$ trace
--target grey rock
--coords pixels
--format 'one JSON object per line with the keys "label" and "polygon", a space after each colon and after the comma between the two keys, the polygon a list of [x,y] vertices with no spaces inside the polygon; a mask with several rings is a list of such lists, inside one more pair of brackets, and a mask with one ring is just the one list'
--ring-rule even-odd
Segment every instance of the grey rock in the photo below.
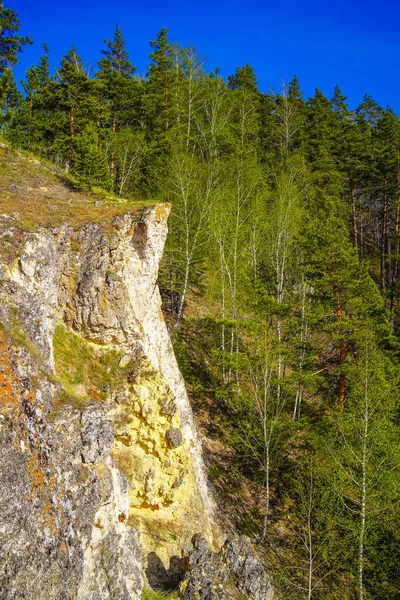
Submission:
{"label": "grey rock", "polygon": [[131,367],[128,373],[127,378],[128,383],[135,383],[138,379],[140,376],[141,371],[140,362],[135,362]]}
{"label": "grey rock", "polygon": [[105,420],[101,410],[97,408],[91,408],[82,412],[81,423],[82,451],[82,458],[85,463],[95,464],[109,455],[112,449],[114,441],[114,436],[112,424]]}
{"label": "grey rock", "polygon": [[182,586],[183,591],[182,600],[242,600],[244,595],[249,600],[273,600],[273,591],[270,581],[265,569],[252,548],[248,540],[241,538],[233,540],[227,540],[219,553],[214,553],[210,548],[205,538],[198,534],[192,540],[193,548],[188,557],[188,571]]}
{"label": "grey rock", "polygon": [[176,414],[177,410],[177,406],[174,400],[170,398],[166,397],[167,398],[164,398],[162,402],[162,406],[160,412],[161,415],[166,415],[172,417]]}
{"label": "grey rock", "polygon": [[264,567],[252,549],[250,543],[243,537],[232,540],[227,540],[223,548],[222,553],[223,559],[230,571],[233,575],[239,590],[248,595],[255,600],[264,600],[272,597],[272,590],[271,585]]}
{"label": "grey rock", "polygon": [[183,438],[181,430],[178,428],[171,428],[167,433],[167,438],[170,445],[173,448],[179,447],[183,442]]}

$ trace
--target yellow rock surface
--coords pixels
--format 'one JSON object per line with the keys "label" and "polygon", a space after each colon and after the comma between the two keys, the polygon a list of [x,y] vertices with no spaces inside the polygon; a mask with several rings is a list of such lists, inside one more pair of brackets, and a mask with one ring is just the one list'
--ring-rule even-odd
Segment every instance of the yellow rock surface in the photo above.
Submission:
{"label": "yellow rock surface", "polygon": [[169,440],[169,431],[180,430],[180,419],[171,390],[160,373],[155,371],[147,371],[144,376],[140,376],[136,383],[132,384],[130,400],[117,408],[114,418],[115,428],[115,441],[112,456],[118,468],[127,475],[130,487],[129,496],[129,524],[141,531],[144,559],[151,552],[155,552],[168,570],[170,556],[180,555],[194,534],[200,532],[211,534],[197,486],[190,452],[184,440],[175,448]]}

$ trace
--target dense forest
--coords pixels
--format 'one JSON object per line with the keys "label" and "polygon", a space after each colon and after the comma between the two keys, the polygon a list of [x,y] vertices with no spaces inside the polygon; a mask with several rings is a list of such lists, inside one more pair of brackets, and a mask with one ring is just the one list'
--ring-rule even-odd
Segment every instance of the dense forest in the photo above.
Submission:
{"label": "dense forest", "polygon": [[151,40],[148,75],[137,77],[118,25],[113,40],[105,40],[96,71],[89,70],[73,46],[55,69],[51,66],[47,45],[38,64],[28,69],[21,88],[11,73],[19,52],[32,40],[18,35],[19,17],[0,3],[0,112],[2,137],[10,144],[55,163],[88,189],[100,187],[117,196],[171,202],[170,232],[160,281],[166,313],[178,358],[197,412],[209,414],[209,434],[225,448],[229,461],[220,461],[217,450],[209,459],[209,475],[221,507],[239,530],[253,538],[285,599],[400,599],[400,453],[399,372],[400,350],[400,120],[390,107],[382,108],[368,94],[354,111],[337,85],[331,99],[316,88],[313,98],[304,99],[297,76],[275,93],[262,93],[251,65],[240,66],[225,80],[217,70],[209,72],[198,50],[171,42],[165,27]]}

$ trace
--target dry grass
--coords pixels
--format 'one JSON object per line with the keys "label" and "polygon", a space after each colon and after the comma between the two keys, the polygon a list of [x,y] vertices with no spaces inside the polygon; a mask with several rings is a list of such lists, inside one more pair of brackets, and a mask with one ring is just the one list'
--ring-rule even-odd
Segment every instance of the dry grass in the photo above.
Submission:
{"label": "dry grass", "polygon": [[[148,206],[152,202],[135,201],[123,199],[101,190],[87,191],[77,186],[73,179],[69,177],[60,169],[35,158],[26,153],[14,150],[1,142],[0,147],[0,215],[14,215],[18,226],[34,231],[38,227],[55,227],[66,224],[76,229],[89,222],[101,223],[105,228],[110,229],[113,218],[128,211],[139,212],[144,206]],[[97,207],[94,203],[101,203]]]}

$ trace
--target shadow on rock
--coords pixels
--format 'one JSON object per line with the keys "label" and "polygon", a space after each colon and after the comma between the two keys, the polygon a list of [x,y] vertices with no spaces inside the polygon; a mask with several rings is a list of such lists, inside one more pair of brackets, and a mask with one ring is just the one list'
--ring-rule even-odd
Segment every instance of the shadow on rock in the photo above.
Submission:
{"label": "shadow on rock", "polygon": [[156,590],[167,592],[177,590],[187,571],[187,561],[175,555],[170,558],[170,565],[168,571],[161,560],[155,552],[150,552],[147,557],[147,567],[145,573],[150,587]]}

